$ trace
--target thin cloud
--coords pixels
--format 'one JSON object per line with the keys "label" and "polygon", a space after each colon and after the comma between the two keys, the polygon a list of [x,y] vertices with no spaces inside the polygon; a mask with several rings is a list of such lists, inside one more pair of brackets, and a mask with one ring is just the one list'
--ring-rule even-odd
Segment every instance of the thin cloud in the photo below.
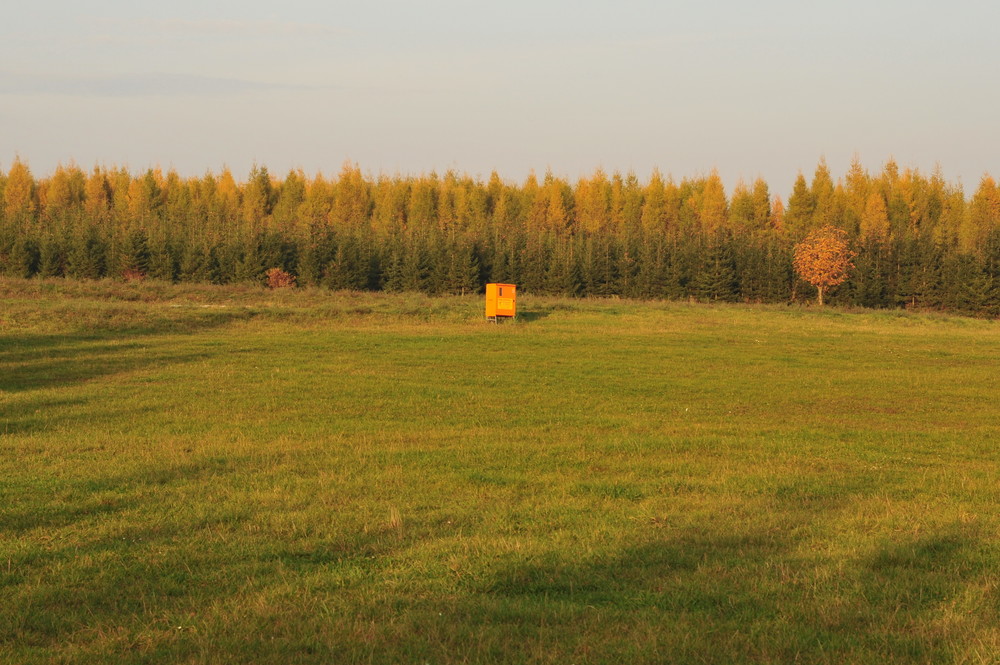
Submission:
{"label": "thin cloud", "polygon": [[213,34],[244,35],[266,35],[326,37],[341,36],[347,33],[326,25],[297,22],[268,21],[218,20],[204,20],[200,21],[182,20],[171,20],[162,22],[162,27],[167,30]]}
{"label": "thin cloud", "polygon": [[316,87],[279,83],[263,82],[221,77],[210,77],[184,74],[150,73],[128,74],[102,77],[28,76],[0,71],[0,95],[59,95],[81,97],[138,97],[161,96],[201,96],[226,95],[269,90],[308,90]]}
{"label": "thin cloud", "polygon": [[111,32],[101,35],[106,38],[113,36],[129,35],[138,32],[165,38],[183,38],[204,36],[242,38],[253,37],[276,37],[327,38],[347,36],[347,32],[328,25],[311,23],[267,20],[204,19],[200,20],[180,19],[147,19],[132,21],[106,19],[98,21],[102,28]]}

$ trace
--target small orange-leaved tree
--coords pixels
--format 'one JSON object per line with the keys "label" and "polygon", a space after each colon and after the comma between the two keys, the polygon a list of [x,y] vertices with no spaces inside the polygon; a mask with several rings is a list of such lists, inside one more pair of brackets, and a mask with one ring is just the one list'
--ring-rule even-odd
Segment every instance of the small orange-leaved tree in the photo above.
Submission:
{"label": "small orange-leaved tree", "polygon": [[272,289],[289,288],[295,286],[296,279],[295,276],[277,267],[267,270],[266,276],[268,287]]}
{"label": "small orange-leaved tree", "polygon": [[804,280],[817,288],[819,305],[823,306],[825,290],[846,281],[849,271],[854,267],[852,260],[857,254],[850,250],[846,232],[834,226],[825,226],[811,232],[803,241],[795,245],[793,262],[796,273]]}

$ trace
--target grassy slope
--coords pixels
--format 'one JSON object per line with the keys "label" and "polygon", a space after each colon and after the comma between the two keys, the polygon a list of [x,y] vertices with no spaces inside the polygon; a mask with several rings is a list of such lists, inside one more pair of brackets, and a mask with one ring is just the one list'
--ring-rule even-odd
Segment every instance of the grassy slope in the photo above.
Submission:
{"label": "grassy slope", "polygon": [[523,318],[515,325],[485,326],[478,298],[429,300],[421,296],[361,295],[0,281],[0,661],[31,662],[615,662],[992,662],[1000,648],[998,469],[1000,330],[995,322],[928,316],[787,309],[522,299]]}

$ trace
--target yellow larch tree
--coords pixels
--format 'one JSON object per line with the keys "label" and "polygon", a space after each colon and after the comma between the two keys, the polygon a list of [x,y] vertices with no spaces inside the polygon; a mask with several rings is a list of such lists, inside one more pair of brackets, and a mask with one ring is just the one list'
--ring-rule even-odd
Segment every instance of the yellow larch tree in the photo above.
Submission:
{"label": "yellow larch tree", "polygon": [[111,201],[112,191],[106,173],[100,168],[95,166],[85,182],[84,207],[88,216],[95,220],[102,221],[107,217]]}
{"label": "yellow larch tree", "polygon": [[960,230],[960,237],[963,248],[970,252],[977,253],[982,252],[987,236],[995,229],[1000,227],[1000,191],[995,180],[990,175],[984,175],[971,201],[965,221]]}
{"label": "yellow larch tree", "polygon": [[775,230],[778,234],[784,233],[785,223],[785,206],[781,196],[775,196],[771,205],[770,224],[771,228]]}
{"label": "yellow larch tree", "polygon": [[752,193],[743,180],[739,180],[736,184],[733,190],[729,205],[729,210],[728,223],[730,227],[741,232],[748,232],[752,230],[754,219],[754,202]]}
{"label": "yellow larch tree", "polygon": [[666,191],[663,179],[658,169],[654,169],[644,191],[644,202],[641,214],[641,224],[643,229],[647,234],[664,232],[667,226],[666,201]]}
{"label": "yellow larch tree", "polygon": [[859,224],[867,202],[871,185],[871,178],[860,162],[859,158],[855,156],[845,177],[845,203],[847,216],[852,225]]}
{"label": "yellow larch tree", "polygon": [[769,188],[766,182],[763,178],[759,177],[755,180],[752,191],[753,211],[753,218],[752,225],[755,232],[762,232],[768,229],[772,216],[772,208]]}
{"label": "yellow larch tree", "polygon": [[709,234],[715,234],[725,226],[727,220],[728,206],[723,184],[717,170],[713,169],[709,176],[705,181],[700,203],[699,218],[703,231]]}
{"label": "yellow larch tree", "polygon": [[41,183],[38,189],[38,196],[42,211],[47,218],[54,219],[65,213],[72,207],[79,204],[84,199],[85,179],[79,168],[72,164],[68,167],[59,164],[53,174],[48,180]]}
{"label": "yellow larch tree", "polygon": [[873,190],[868,197],[860,219],[860,235],[862,239],[884,241],[888,239],[890,227],[885,201],[881,193]]}
{"label": "yellow larch tree", "polygon": [[217,180],[215,197],[219,215],[228,228],[234,227],[238,219],[241,204],[239,188],[231,171],[228,167],[224,167]]}
{"label": "yellow larch tree", "polygon": [[591,233],[598,232],[609,223],[610,211],[611,186],[606,175],[602,169],[597,169],[590,179],[582,178],[578,181],[574,194],[576,217],[576,223],[581,230]]}
{"label": "yellow larch tree", "polygon": [[558,231],[565,230],[572,219],[571,212],[572,192],[567,182],[560,178],[553,177],[549,173],[543,187],[547,200],[544,227],[549,230]]}
{"label": "yellow larch tree", "polygon": [[32,214],[35,210],[35,182],[28,166],[16,156],[7,175],[6,184],[3,191],[4,216],[9,220]]}
{"label": "yellow larch tree", "polygon": [[[335,189],[335,199],[332,213],[336,224],[345,226],[351,229],[357,229],[370,223],[371,204],[372,206],[370,187],[359,166],[346,161],[342,167]],[[434,176],[434,186],[439,185],[436,176]]]}
{"label": "yellow larch tree", "polygon": [[837,217],[837,202],[835,194],[835,187],[828,167],[825,158],[821,158],[817,166],[810,188],[811,200],[813,205],[812,220],[809,226],[810,230],[834,224]]}

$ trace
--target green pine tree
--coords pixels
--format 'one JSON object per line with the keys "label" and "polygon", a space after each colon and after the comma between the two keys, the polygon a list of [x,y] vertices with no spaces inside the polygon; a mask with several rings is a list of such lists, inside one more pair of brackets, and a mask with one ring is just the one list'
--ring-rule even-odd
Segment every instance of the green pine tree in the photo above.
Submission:
{"label": "green pine tree", "polygon": [[39,271],[41,255],[39,243],[35,238],[24,235],[18,238],[14,243],[9,254],[7,272],[16,277],[30,278]]}

